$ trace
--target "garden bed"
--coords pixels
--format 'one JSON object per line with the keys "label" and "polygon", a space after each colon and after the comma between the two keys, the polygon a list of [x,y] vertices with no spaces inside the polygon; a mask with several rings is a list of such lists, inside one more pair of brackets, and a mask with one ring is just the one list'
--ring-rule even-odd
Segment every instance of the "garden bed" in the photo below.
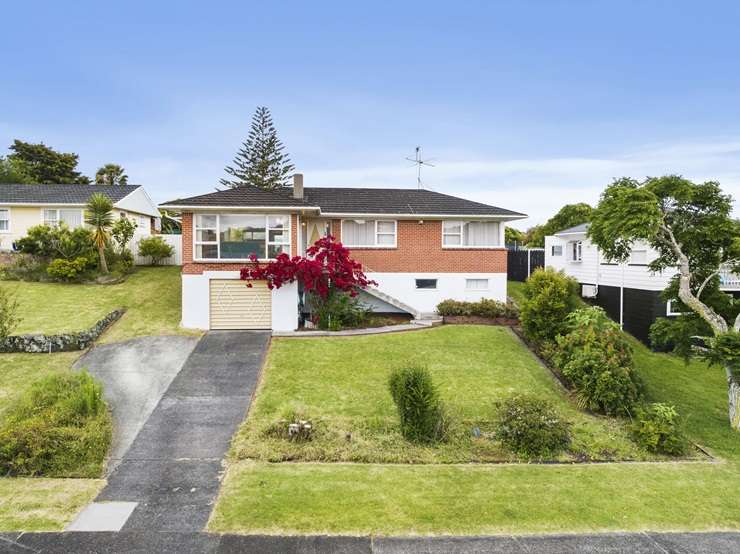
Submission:
{"label": "garden bed", "polygon": [[471,315],[467,316],[459,315],[453,316],[444,316],[442,321],[446,324],[463,325],[492,325],[513,327],[519,325],[519,320],[514,318],[498,317],[494,318]]}
{"label": "garden bed", "polygon": [[[497,463],[523,460],[504,448],[494,437],[494,402],[517,393],[532,393],[551,401],[572,425],[572,440],[567,452],[541,460],[549,462],[574,462],[667,459],[644,451],[631,441],[627,421],[583,413],[519,339],[503,326],[442,326],[418,332],[346,338],[342,340],[323,338],[307,341],[274,340],[264,371],[262,381],[248,418],[233,441],[232,455],[236,458],[275,462],[284,461],[358,462],[373,463]],[[429,368],[451,417],[448,440],[432,445],[412,443],[403,438],[387,382],[391,369],[417,362]],[[296,442],[277,437],[271,432],[280,421],[286,421],[294,417],[312,422],[313,436],[310,441]]]}

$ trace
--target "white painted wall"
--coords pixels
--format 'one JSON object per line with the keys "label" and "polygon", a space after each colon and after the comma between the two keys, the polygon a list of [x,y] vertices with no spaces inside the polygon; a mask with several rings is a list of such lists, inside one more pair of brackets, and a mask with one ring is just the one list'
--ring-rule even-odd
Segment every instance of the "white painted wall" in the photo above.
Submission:
{"label": "white painted wall", "polygon": [[[182,265],[182,235],[168,234],[160,234],[159,236],[173,248],[174,252],[173,256],[161,262],[162,265]],[[146,265],[150,263],[150,258],[141,256],[138,253],[138,244],[141,239],[152,235],[134,235],[134,236],[129,244],[129,248],[134,255],[134,263],[137,265]]]}
{"label": "white painted wall", "polygon": [[150,198],[143,187],[139,187],[128,195],[114,204],[116,208],[128,211],[147,215],[153,217],[161,217],[157,206]]}
{"label": "white painted wall", "polygon": [[[575,278],[581,283],[615,286],[645,290],[661,291],[665,289],[669,283],[676,270],[668,269],[658,273],[652,273],[649,268],[643,265],[617,264],[611,264],[591,241],[587,239],[585,233],[562,235],[545,236],[545,265],[564,272]],[[578,240],[582,241],[582,262],[575,262],[570,259],[569,243]],[[652,249],[646,244],[636,243],[635,249],[647,249],[647,263],[651,262],[658,256],[656,251]],[[563,256],[553,256],[552,247],[558,245],[563,247]]]}
{"label": "white painted wall", "polygon": [[[239,272],[231,271],[213,271],[197,275],[182,275],[182,327],[205,330],[209,329],[210,296],[209,291],[211,279],[239,279]],[[298,285],[294,283],[272,290],[272,330],[287,331],[297,330],[298,325]]]}
{"label": "white painted wall", "polygon": [[[368,278],[378,282],[378,289],[423,313],[432,313],[436,311],[436,307],[442,300],[451,299],[466,301],[477,301],[483,298],[487,298],[505,302],[507,294],[507,277],[505,273],[391,273],[373,272],[367,274]],[[466,278],[488,279],[488,290],[466,290]],[[437,289],[417,289],[415,285],[415,279],[437,279]]]}

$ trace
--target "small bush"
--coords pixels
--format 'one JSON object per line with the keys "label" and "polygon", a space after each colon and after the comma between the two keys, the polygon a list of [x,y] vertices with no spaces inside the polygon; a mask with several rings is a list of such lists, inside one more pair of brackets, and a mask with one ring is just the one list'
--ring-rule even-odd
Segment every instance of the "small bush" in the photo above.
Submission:
{"label": "small bush", "polygon": [[21,253],[28,254],[35,257],[47,260],[60,259],[72,259],[80,257],[92,259],[94,253],[94,249],[91,232],[86,227],[79,227],[72,229],[62,224],[55,227],[40,225],[29,228],[26,235],[16,241],[16,246]]}
{"label": "small bush", "polygon": [[549,401],[530,395],[519,395],[507,399],[496,404],[496,412],[495,435],[505,447],[522,456],[536,458],[555,456],[567,448],[570,442],[570,423],[563,419],[559,413]]}
{"label": "small bush", "polygon": [[632,350],[625,335],[616,323],[610,320],[602,309],[597,307],[589,307],[574,312],[567,317],[565,323],[570,330],[566,335],[557,337],[557,346],[549,350],[551,361],[577,393],[581,407],[609,415],[627,416],[631,413],[641,394],[641,384],[633,369]]}
{"label": "small bush", "polygon": [[126,250],[128,245],[135,233],[138,224],[126,217],[121,217],[112,224],[110,234],[112,239],[115,243],[119,252]]}
{"label": "small bush", "polygon": [[160,236],[154,235],[154,236],[143,238],[139,241],[138,252],[140,256],[149,257],[151,260],[152,265],[157,265],[167,258],[171,257],[174,253],[174,248],[165,242]]}
{"label": "small bush", "polygon": [[395,370],[391,373],[389,380],[389,390],[399,413],[402,434],[407,440],[423,443],[431,443],[445,439],[446,427],[444,409],[432,380],[431,375],[427,369],[422,367],[408,367]]}
{"label": "small bush", "polygon": [[5,287],[0,287],[0,339],[8,337],[22,320],[18,313],[19,308],[16,295]]}
{"label": "small bush", "polygon": [[77,279],[86,269],[89,263],[88,259],[83,257],[79,257],[71,260],[60,258],[53,260],[47,267],[46,271],[48,275],[54,279],[64,281],[71,281]]}
{"label": "small bush", "polygon": [[535,270],[525,283],[524,288],[525,299],[521,302],[520,311],[520,319],[524,333],[532,341],[539,343],[549,340],[554,340],[557,335],[564,333],[567,329],[566,318],[569,313],[576,309],[579,303],[579,286],[578,282],[562,273],[549,268]]}
{"label": "small bush", "polygon": [[52,375],[34,384],[5,415],[0,431],[0,474],[19,476],[78,477],[99,477],[110,445],[112,428],[110,415],[103,397],[100,384],[85,372]]}
{"label": "small bush", "polygon": [[319,329],[336,331],[346,328],[353,328],[360,327],[366,323],[371,311],[361,302],[357,296],[353,297],[348,293],[334,290],[330,293],[326,299],[322,299],[318,295],[308,294],[308,302],[312,321]]}
{"label": "small bush", "polygon": [[491,299],[482,299],[477,302],[470,302],[447,299],[437,304],[437,311],[439,315],[446,316],[476,316],[490,318],[508,318],[513,319],[518,317],[518,311],[515,306]]}
{"label": "small bush", "polygon": [[680,425],[680,419],[675,407],[662,403],[653,403],[646,406],[642,406],[637,409],[636,417],[632,425],[632,431],[637,443],[652,452],[670,455],[680,455],[686,452],[688,444]]}

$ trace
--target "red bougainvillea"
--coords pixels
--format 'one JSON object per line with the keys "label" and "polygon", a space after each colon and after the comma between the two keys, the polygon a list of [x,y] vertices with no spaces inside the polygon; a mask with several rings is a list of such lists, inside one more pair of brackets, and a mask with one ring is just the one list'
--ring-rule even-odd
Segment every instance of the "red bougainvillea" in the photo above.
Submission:
{"label": "red bougainvillea", "polygon": [[[332,290],[347,292],[352,296],[356,296],[359,289],[378,284],[368,279],[362,270],[362,264],[350,258],[350,251],[330,235],[319,240],[307,250],[306,256],[296,256],[292,258],[283,252],[276,259],[263,266],[247,267],[241,269],[240,278],[247,281],[247,286],[251,286],[250,280],[266,280],[269,288],[280,288],[283,284],[299,281],[307,292],[313,292],[323,299],[327,298]],[[256,256],[251,257],[252,261],[257,262]]]}

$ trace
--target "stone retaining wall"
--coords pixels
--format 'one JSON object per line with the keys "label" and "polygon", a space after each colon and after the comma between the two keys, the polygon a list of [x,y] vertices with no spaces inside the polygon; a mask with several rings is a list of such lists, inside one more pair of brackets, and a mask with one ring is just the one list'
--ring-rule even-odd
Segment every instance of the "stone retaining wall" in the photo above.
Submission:
{"label": "stone retaining wall", "polygon": [[111,312],[101,319],[90,328],[83,331],[53,335],[33,334],[10,336],[0,340],[0,352],[5,353],[19,352],[32,353],[43,353],[82,350],[91,345],[111,324],[119,319],[124,313],[125,309],[119,309]]}

